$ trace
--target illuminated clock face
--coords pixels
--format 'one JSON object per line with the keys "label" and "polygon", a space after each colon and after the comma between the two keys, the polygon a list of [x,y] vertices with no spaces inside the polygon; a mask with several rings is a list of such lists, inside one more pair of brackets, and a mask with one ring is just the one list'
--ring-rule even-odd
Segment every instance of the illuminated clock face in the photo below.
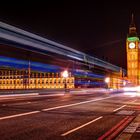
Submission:
{"label": "illuminated clock face", "polygon": [[132,41],[129,45],[130,50],[131,49],[135,48],[135,43],[133,42]]}

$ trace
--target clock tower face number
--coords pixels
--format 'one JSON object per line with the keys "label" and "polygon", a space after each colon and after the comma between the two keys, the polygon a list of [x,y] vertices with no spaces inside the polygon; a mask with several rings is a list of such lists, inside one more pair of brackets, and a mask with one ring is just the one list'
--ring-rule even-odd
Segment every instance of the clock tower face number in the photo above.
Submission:
{"label": "clock tower face number", "polygon": [[130,43],[129,44],[129,48],[131,49],[135,48],[135,44],[136,43],[132,42]]}

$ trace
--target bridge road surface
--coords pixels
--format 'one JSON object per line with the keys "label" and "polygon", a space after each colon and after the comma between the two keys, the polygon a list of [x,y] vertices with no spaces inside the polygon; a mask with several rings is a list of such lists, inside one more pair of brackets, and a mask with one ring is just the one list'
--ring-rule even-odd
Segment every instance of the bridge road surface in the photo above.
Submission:
{"label": "bridge road surface", "polygon": [[71,92],[64,94],[45,95],[18,96],[12,97],[8,96],[4,97],[0,97],[0,140],[98,140],[107,139],[105,140],[114,139],[121,140],[130,139],[135,140],[140,139],[140,120],[140,97],[138,96],[124,95],[124,93],[115,93],[99,92],[94,92],[91,90],[87,90],[83,91],[76,92]]}

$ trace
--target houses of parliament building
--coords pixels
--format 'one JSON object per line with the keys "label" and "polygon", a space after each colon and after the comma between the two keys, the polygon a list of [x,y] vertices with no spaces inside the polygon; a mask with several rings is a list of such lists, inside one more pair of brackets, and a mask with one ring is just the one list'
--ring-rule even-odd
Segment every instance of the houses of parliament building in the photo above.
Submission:
{"label": "houses of parliament building", "polygon": [[25,71],[22,70],[12,69],[1,68],[0,71],[0,89],[46,89],[58,89],[65,88],[65,83],[67,83],[66,86],[66,88],[74,88],[74,77],[70,75],[72,74],[70,73],[69,72],[69,77],[65,78],[64,79],[61,75],[61,73],[50,73],[40,72],[32,71],[30,72],[29,70]]}

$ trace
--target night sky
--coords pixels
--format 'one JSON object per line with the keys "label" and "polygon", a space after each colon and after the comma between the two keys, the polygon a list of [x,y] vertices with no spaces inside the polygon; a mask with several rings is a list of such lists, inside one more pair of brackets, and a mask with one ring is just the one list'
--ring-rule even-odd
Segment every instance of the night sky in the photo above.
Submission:
{"label": "night sky", "polygon": [[91,55],[102,59],[119,66],[126,68],[126,61],[125,42],[127,35],[132,13],[133,11],[138,34],[140,33],[140,11],[139,4],[137,3],[132,4],[133,1],[125,3],[120,3],[117,1],[112,3],[106,2],[97,3],[97,1],[87,2],[89,1],[76,1],[78,2],[70,1],[61,1],[57,2],[53,1],[48,1],[40,3],[35,2],[29,3],[30,2],[18,3],[0,4],[0,20],[7,23],[39,35],[67,46],[87,53]]}

